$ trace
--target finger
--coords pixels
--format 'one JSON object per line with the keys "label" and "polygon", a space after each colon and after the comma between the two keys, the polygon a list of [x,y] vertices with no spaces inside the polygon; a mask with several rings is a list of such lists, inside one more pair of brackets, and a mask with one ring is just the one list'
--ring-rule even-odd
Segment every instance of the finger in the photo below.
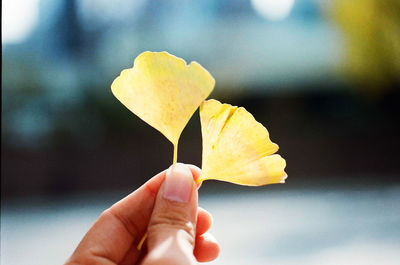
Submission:
{"label": "finger", "polygon": [[196,260],[193,254],[194,249],[198,201],[198,197],[196,185],[190,168],[184,164],[178,163],[168,169],[165,180],[160,189],[155,203],[153,213],[150,220],[148,228],[148,246],[149,253],[142,264],[148,265],[151,264],[196,264]]}
{"label": "finger", "polygon": [[146,248],[143,247],[140,251],[137,250],[137,246],[136,244],[132,244],[130,248],[125,255],[125,256],[120,263],[117,264],[120,265],[130,265],[138,263],[138,262],[142,257],[143,259],[143,254],[148,252],[147,251]]}
{"label": "finger", "polygon": [[195,165],[191,164],[185,164],[190,170],[192,174],[193,178],[195,181],[199,178],[201,173],[201,169]]}
{"label": "finger", "polygon": [[[211,216],[207,211],[200,207],[198,207],[197,221],[196,228],[196,241],[195,245],[197,248],[198,244],[197,241],[200,235],[201,235],[208,231],[211,226],[212,222],[212,218]],[[121,262],[120,265],[125,265],[134,264],[131,262],[139,260],[139,254],[137,250],[137,247],[134,243],[134,246],[133,244],[124,258]],[[146,248],[146,244],[144,244],[142,250],[141,248],[140,255],[147,253]]]}
{"label": "finger", "polygon": [[193,177],[193,178],[195,181],[198,189],[199,187],[200,189],[202,182],[198,183],[197,184],[197,179],[199,178],[201,173],[201,169],[198,167],[194,165],[190,164],[186,164],[189,168],[192,173]]}
{"label": "finger", "polygon": [[198,207],[198,212],[196,228],[196,235],[198,236],[203,234],[209,230],[212,224],[212,218],[211,214],[202,208],[200,207]]}
{"label": "finger", "polygon": [[[72,264],[73,262],[85,264],[99,261],[119,263],[125,256],[132,245],[136,245],[144,234],[148,225],[158,191],[165,178],[165,170],[148,181],[142,186],[134,192],[115,204],[110,208],[102,213],[96,222],[84,237],[75,251],[67,262]],[[133,252],[132,257],[138,256],[138,253]],[[85,261],[86,263],[80,262]]]}
{"label": "finger", "polygon": [[218,243],[214,237],[208,232],[206,232],[206,233],[200,236],[196,237],[196,244],[194,250],[194,255],[199,262],[206,262],[211,261],[217,258],[219,254],[220,250],[220,247]]}

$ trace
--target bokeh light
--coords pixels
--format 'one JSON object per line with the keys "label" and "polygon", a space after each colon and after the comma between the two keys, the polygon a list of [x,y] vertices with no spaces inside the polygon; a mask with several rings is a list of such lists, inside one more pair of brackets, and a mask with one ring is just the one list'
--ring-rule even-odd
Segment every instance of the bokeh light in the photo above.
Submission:
{"label": "bokeh light", "polygon": [[273,21],[277,21],[282,20],[288,17],[292,9],[294,4],[294,0],[281,0],[277,1],[271,0],[251,0],[252,5],[257,12],[262,16],[267,19]]}
{"label": "bokeh light", "polygon": [[2,3],[2,44],[13,43],[19,43],[25,40],[32,32],[38,21],[39,11],[39,0],[3,0]]}

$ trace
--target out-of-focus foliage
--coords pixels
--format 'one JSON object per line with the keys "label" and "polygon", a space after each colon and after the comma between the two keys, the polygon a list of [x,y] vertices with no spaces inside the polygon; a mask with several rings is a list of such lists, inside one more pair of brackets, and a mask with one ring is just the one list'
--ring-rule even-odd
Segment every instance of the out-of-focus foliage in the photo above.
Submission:
{"label": "out-of-focus foliage", "polygon": [[348,74],[358,82],[362,83],[363,87],[373,89],[377,89],[388,86],[390,82],[399,81],[400,73],[400,1],[396,0],[334,0],[333,7],[329,9],[335,19],[342,29],[345,38],[347,51],[347,60],[344,61],[345,65],[344,69],[348,71]]}

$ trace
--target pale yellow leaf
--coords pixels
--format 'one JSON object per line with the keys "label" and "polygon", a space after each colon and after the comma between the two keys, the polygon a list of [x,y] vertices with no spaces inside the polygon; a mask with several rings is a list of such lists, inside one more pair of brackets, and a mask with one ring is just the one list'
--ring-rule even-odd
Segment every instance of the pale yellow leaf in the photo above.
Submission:
{"label": "pale yellow leaf", "polygon": [[113,82],[111,88],[114,95],[119,101],[140,118],[159,131],[176,146],[180,136],[184,128],[199,105],[210,94],[214,87],[215,81],[209,72],[196,62],[191,62],[188,66],[183,59],[174,56],[166,52],[144,52],[135,59],[133,67],[122,71],[120,75]]}
{"label": "pale yellow leaf", "polygon": [[237,184],[255,186],[277,183],[283,183],[287,176],[284,170],[286,164],[284,159],[280,155],[274,154],[278,149],[278,146],[270,140],[268,131],[261,123],[257,122],[251,114],[243,108],[220,103],[216,100],[209,100],[202,103],[200,107],[200,115],[203,141],[202,168],[202,172],[199,181],[210,179],[232,182]]}

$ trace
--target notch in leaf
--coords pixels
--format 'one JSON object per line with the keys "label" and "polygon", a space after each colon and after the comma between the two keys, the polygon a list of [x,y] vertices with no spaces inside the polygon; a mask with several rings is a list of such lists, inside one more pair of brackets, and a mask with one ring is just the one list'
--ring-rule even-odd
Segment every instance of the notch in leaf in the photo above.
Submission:
{"label": "notch in leaf", "polygon": [[122,71],[120,75],[113,82],[111,88],[114,95],[120,102],[140,118],[147,123],[162,133],[174,146],[174,155],[173,162],[177,162],[177,147],[180,136],[184,128],[197,108],[208,96],[214,88],[215,81],[209,72],[196,62],[191,62],[189,65],[182,59],[165,52],[147,52],[141,54],[135,59],[133,67]]}

